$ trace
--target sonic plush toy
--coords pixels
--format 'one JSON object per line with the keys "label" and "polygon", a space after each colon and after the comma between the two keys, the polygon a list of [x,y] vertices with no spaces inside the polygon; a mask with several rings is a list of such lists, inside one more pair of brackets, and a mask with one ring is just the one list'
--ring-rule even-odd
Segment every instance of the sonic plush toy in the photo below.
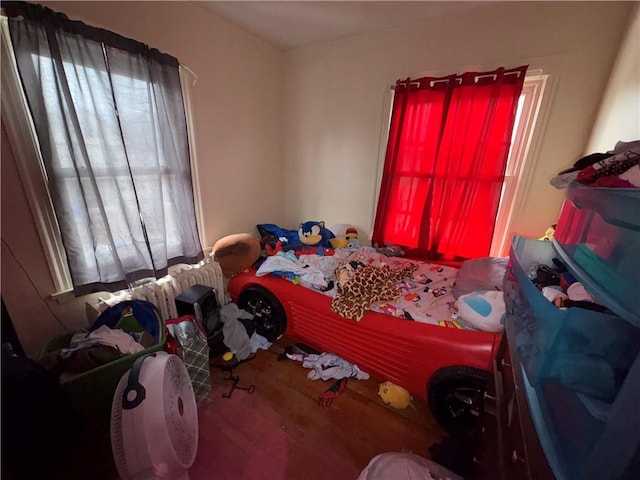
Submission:
{"label": "sonic plush toy", "polygon": [[332,246],[330,240],[336,236],[328,229],[326,228],[324,221],[319,222],[313,221],[306,221],[308,222],[301,223],[298,232],[299,240],[303,245],[313,247],[318,247],[318,250],[327,248],[331,250]]}
{"label": "sonic plush toy", "polygon": [[[324,222],[309,221],[301,224],[298,231],[281,229],[278,233],[277,242],[273,245],[266,243],[264,247],[268,255],[275,255],[279,252],[293,251],[298,256],[302,254],[333,255],[334,251],[330,242],[335,236],[329,229],[325,228]],[[278,227],[274,225],[266,224],[260,224],[257,229],[263,227],[264,232],[266,227]],[[271,232],[267,231],[272,237],[277,234]],[[285,231],[286,237],[280,233]]]}

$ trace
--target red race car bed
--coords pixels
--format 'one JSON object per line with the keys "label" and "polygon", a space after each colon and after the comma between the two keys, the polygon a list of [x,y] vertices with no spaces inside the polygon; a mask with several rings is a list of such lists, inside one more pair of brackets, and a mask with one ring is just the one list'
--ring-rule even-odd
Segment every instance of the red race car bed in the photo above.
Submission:
{"label": "red race car bed", "polygon": [[[288,259],[269,257],[259,268],[235,276],[230,282],[228,290],[231,297],[240,307],[252,313],[257,321],[257,331],[271,341],[283,335],[319,350],[333,353],[357,365],[363,370],[382,381],[388,380],[407,389],[416,397],[428,402],[437,420],[448,430],[473,424],[501,334],[462,328],[456,321],[451,292],[457,269],[398,258],[385,257],[365,248],[332,257],[304,255],[297,259],[291,254]],[[387,271],[380,284],[373,282],[364,269]],[[353,282],[364,275],[368,283],[355,287]],[[381,297],[377,293],[392,284],[391,291]],[[363,311],[362,302],[371,304]],[[401,272],[390,277],[389,272]]]}

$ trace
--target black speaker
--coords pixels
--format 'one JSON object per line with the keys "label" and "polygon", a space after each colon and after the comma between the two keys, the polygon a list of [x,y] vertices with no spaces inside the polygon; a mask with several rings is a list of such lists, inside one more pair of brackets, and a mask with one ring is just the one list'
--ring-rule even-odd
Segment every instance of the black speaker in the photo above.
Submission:
{"label": "black speaker", "polygon": [[212,348],[223,342],[222,329],[223,325],[220,318],[220,307],[217,301],[215,290],[213,288],[197,284],[188,288],[179,294],[175,300],[178,316],[191,315],[196,317],[203,326],[207,334],[208,345]]}

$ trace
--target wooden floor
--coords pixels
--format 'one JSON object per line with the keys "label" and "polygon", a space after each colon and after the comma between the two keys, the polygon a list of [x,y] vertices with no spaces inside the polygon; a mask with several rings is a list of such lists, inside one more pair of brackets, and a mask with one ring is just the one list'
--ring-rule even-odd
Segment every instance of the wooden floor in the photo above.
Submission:
{"label": "wooden floor", "polygon": [[285,339],[275,343],[268,351],[259,350],[255,358],[236,367],[233,372],[240,378],[239,386],[255,385],[254,394],[236,389],[228,400],[221,395],[229,390],[231,382],[223,380],[227,373],[212,368],[212,402],[199,410],[199,446],[196,462],[189,472],[192,480],[219,479],[355,479],[371,458],[380,453],[394,451],[410,451],[429,458],[428,447],[442,439],[443,433],[422,402],[414,401],[414,408],[396,410],[383,404],[377,394],[379,382],[373,379],[362,381],[350,379],[344,393],[335,399],[329,407],[319,407],[314,400],[334,382],[312,381],[306,378],[308,371],[298,362],[288,360],[278,361],[278,356],[290,342]]}
{"label": "wooden floor", "polygon": [[[190,480],[258,479],[277,480],[355,479],[372,457],[382,452],[409,451],[429,458],[429,447],[443,438],[443,432],[432,417],[423,401],[415,401],[412,409],[396,410],[383,404],[377,394],[379,383],[375,378],[364,381],[350,379],[344,393],[335,399],[329,407],[319,407],[314,400],[334,383],[306,379],[308,371],[301,363],[290,360],[278,361],[278,356],[292,342],[282,339],[272,345],[268,351],[260,350],[252,360],[239,364],[232,372],[240,378],[238,386],[256,385],[253,394],[237,389],[228,400],[221,395],[230,390],[231,382],[224,380],[228,373],[212,367],[212,401],[199,409],[199,442],[196,460],[190,471]],[[114,466],[108,436],[99,441],[86,446],[87,452],[77,452],[76,459],[84,457],[84,461],[75,464],[62,478],[69,479],[113,480],[118,477]]]}

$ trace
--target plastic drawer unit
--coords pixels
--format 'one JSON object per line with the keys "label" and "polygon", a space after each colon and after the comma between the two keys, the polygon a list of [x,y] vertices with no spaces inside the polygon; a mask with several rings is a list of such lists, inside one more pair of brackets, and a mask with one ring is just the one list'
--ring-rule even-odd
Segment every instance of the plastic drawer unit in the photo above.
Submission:
{"label": "plastic drawer unit", "polygon": [[593,188],[574,183],[568,188],[565,200],[558,222],[554,239],[555,246],[559,255],[580,277],[580,281],[612,310],[616,313],[640,326],[640,189],[606,188]]}
{"label": "plastic drawer unit", "polygon": [[[640,348],[640,327],[616,314],[606,314],[578,308],[559,309],[545,298],[527,275],[539,264],[552,265],[551,258],[559,256],[552,243],[515,237],[512,246],[509,268],[504,285],[507,314],[506,326],[512,333],[522,363],[513,367],[522,369],[529,411],[548,462],[557,479],[598,478],[621,479],[634,477],[639,463],[640,431],[640,363],[637,358]],[[590,291],[594,298],[614,311],[618,310],[598,296],[596,291]],[[572,270],[579,282],[581,273]]]}

